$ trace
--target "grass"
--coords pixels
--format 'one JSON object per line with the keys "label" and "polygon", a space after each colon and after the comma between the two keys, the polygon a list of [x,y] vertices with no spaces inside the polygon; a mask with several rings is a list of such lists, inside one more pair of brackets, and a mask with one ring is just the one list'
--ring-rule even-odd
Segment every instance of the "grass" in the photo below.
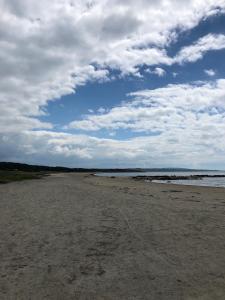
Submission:
{"label": "grass", "polygon": [[20,181],[34,179],[39,179],[46,175],[46,173],[42,172],[32,172],[16,171],[18,170],[12,171],[6,171],[0,170],[0,184],[3,184],[15,181]]}

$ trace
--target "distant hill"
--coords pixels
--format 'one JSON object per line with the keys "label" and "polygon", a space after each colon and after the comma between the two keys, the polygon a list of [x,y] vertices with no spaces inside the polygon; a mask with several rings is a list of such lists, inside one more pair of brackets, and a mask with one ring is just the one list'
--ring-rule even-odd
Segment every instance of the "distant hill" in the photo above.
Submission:
{"label": "distant hill", "polygon": [[195,169],[179,168],[144,168],[146,169],[138,168],[71,168],[58,166],[52,167],[53,166],[32,165],[20,163],[6,162],[0,162],[0,170],[10,171],[11,170],[16,170],[30,172],[37,172],[41,171],[48,172],[147,172],[179,172],[183,172],[204,171],[210,171],[208,170],[199,170]]}
{"label": "distant hill", "polygon": [[54,167],[50,166],[34,165],[25,164],[21,163],[5,162],[0,162],[0,170],[11,171],[9,170],[14,170],[30,172],[37,172],[41,171],[50,172],[142,172],[143,170],[137,168],[127,169],[111,169],[91,168],[70,168],[58,166]]}

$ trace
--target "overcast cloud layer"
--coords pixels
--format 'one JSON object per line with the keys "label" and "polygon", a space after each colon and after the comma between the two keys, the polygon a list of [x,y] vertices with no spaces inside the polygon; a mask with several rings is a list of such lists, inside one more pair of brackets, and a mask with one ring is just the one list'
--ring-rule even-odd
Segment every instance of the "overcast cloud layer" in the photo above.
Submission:
{"label": "overcast cloud layer", "polygon": [[[159,166],[168,165],[188,165],[191,159],[194,167],[204,165],[209,159],[216,164],[223,159],[225,152],[225,143],[221,137],[225,131],[225,79],[211,80],[216,71],[207,69],[203,72],[209,75],[209,81],[183,84],[175,84],[156,89],[141,90],[129,95],[129,100],[117,107],[98,113],[91,114],[80,120],[75,120],[56,133],[53,123],[40,121],[40,116],[44,115],[49,101],[57,101],[61,97],[75,92],[82,85],[95,81],[99,83],[115,79],[112,70],[118,71],[118,78],[131,76],[142,77],[141,68],[145,65],[147,73],[162,77],[166,76],[165,66],[192,64],[203,58],[207,52],[225,50],[225,35],[210,33],[200,37],[171,56],[166,49],[178,40],[182,32],[196,27],[200,21],[225,12],[225,0],[198,0],[188,1],[168,0],[154,1],[144,0],[138,1],[98,0],[94,1],[64,0],[41,0],[37,1],[23,0],[0,0],[0,155],[0,160],[22,161],[77,166],[150,166],[160,162]],[[112,137],[117,130],[128,130],[135,133],[140,133],[138,137],[120,140]],[[96,138],[94,133],[103,129],[110,130],[112,138]],[[77,133],[78,128],[84,134]]]}

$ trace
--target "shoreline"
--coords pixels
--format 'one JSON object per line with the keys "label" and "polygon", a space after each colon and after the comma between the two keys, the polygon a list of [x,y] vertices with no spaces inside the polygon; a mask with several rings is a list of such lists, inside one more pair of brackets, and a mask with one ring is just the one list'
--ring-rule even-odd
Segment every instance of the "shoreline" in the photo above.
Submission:
{"label": "shoreline", "polygon": [[[220,186],[221,185],[210,185],[210,181],[208,184],[196,184],[192,182],[192,184],[188,184],[185,182],[191,181],[195,181],[197,182],[206,179],[216,179],[225,178],[225,175],[209,175],[205,174],[201,175],[180,175],[182,176],[176,175],[151,175],[153,176],[145,175],[138,175],[134,176],[130,175],[126,176],[119,176],[111,174],[110,176],[99,175],[96,173],[97,174],[92,174],[90,175],[109,178],[115,179],[113,178],[129,178],[138,182],[147,182],[156,183],[167,184],[187,186],[191,186],[210,187],[225,188],[225,183],[224,181],[224,185]],[[177,182],[182,181],[179,183]]]}

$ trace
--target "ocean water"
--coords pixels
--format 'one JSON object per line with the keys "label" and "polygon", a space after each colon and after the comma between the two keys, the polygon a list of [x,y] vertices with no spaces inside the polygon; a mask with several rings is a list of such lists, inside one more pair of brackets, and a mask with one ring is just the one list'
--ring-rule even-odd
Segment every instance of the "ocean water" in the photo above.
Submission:
{"label": "ocean water", "polygon": [[[165,172],[159,171],[157,172],[128,172],[124,173],[122,172],[102,173],[98,173],[95,175],[101,176],[105,176],[109,177],[113,176],[118,177],[124,177],[143,176],[162,176],[166,175],[170,176],[172,175],[179,176],[200,175],[225,175],[225,171],[198,171],[188,172],[190,171],[182,172]],[[213,177],[215,178],[205,178],[194,180],[162,180],[155,180],[152,182],[163,183],[175,184],[188,185],[202,186],[219,187],[225,187],[225,178],[219,178]]]}

